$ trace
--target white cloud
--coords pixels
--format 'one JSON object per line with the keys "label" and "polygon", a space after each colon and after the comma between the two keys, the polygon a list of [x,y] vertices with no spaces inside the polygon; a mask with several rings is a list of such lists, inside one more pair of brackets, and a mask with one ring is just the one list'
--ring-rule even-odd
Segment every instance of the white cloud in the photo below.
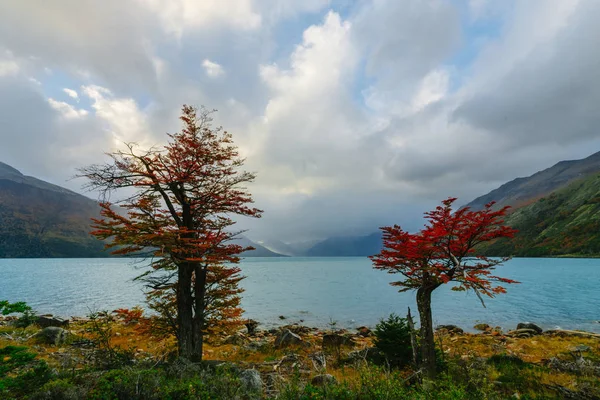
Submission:
{"label": "white cloud", "polygon": [[72,89],[67,88],[63,88],[63,92],[67,94],[70,97],[78,101],[79,101],[79,97],[77,91],[76,91]]}
{"label": "white cloud", "polygon": [[109,89],[96,85],[82,86],[82,92],[93,101],[92,106],[96,118],[105,123],[107,129],[111,134],[113,138],[113,143],[109,144],[111,148],[120,147],[125,143],[134,142],[145,148],[150,147],[154,145],[151,138],[151,133],[148,128],[147,121],[147,117],[139,108],[135,100],[131,98],[116,98]]}
{"label": "white cloud", "polygon": [[12,75],[16,75],[19,71],[19,65],[13,60],[0,60],[0,77]]}
{"label": "white cloud", "polygon": [[84,109],[77,109],[71,105],[65,102],[58,101],[52,98],[48,98],[48,103],[52,108],[60,113],[62,117],[69,119],[79,118],[84,117],[88,115],[88,111]]}
{"label": "white cloud", "polygon": [[219,64],[211,61],[207,59],[203,60],[202,65],[204,68],[207,75],[212,78],[216,78],[224,74],[225,71],[224,71],[223,67]]}
{"label": "white cloud", "polygon": [[200,1],[194,0],[136,0],[156,14],[162,24],[164,30],[179,37],[187,30],[218,27],[224,25],[243,30],[250,30],[258,28],[261,24],[261,16],[254,11],[251,0],[204,0]]}

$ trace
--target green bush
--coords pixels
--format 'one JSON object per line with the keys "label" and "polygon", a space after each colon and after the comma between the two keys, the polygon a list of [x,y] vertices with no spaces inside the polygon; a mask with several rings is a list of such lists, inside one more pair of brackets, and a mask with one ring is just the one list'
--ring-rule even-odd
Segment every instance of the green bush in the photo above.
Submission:
{"label": "green bush", "polygon": [[48,382],[44,385],[34,394],[29,398],[32,400],[78,400],[87,398],[87,388],[83,386],[79,386],[75,384],[68,379],[59,379]]}
{"label": "green bush", "polygon": [[52,372],[44,360],[36,360],[36,354],[29,352],[27,347],[17,346],[7,346],[0,349],[0,398],[4,399],[17,398],[22,397],[33,392],[48,382],[53,376]]}
{"label": "green bush", "polygon": [[36,312],[32,310],[32,308],[24,302],[11,303],[6,300],[2,300],[0,303],[0,315],[7,315],[16,313],[20,313],[21,315],[15,323],[16,327],[24,328],[36,322],[37,318]]}
{"label": "green bush", "polygon": [[386,320],[381,320],[376,326],[374,331],[375,337],[374,343],[376,348],[384,354],[389,365],[393,367],[401,367],[409,364],[412,360],[412,351],[410,333],[406,318],[402,318],[392,313]]}

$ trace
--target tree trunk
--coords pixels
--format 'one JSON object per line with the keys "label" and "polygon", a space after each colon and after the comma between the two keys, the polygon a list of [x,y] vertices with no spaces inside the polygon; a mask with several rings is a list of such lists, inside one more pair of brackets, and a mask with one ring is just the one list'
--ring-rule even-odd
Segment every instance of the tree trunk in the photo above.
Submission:
{"label": "tree trunk", "polygon": [[417,304],[420,317],[421,330],[421,364],[425,377],[432,381],[436,376],[436,367],[435,346],[431,307],[431,295],[434,289],[430,287],[420,287],[417,292]]}
{"label": "tree trunk", "polygon": [[179,356],[190,359],[193,355],[194,346],[193,323],[192,275],[193,269],[187,264],[183,264],[178,266],[178,276],[176,298],[177,296],[177,335]]}
{"label": "tree trunk", "polygon": [[205,326],[205,310],[206,306],[205,302],[207,270],[202,265],[198,264],[194,268],[195,279],[194,284],[194,301],[195,299],[194,308],[194,330],[193,361],[202,361],[203,351],[203,338]]}

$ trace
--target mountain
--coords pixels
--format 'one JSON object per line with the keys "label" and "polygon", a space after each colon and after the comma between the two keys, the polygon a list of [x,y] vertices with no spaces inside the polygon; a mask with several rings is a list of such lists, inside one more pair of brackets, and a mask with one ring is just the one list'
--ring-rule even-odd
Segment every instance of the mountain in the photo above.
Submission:
{"label": "mountain", "polygon": [[237,244],[244,247],[254,247],[254,250],[250,250],[242,253],[241,256],[244,257],[284,257],[287,255],[280,254],[270,250],[263,246],[252,241],[243,235],[238,238],[234,239],[233,243]]}
{"label": "mountain", "polygon": [[516,209],[507,217],[505,223],[519,230],[514,239],[506,240],[500,240],[480,249],[484,254],[494,256],[555,256],[564,255],[581,256],[600,255],[600,172],[575,181],[560,189],[528,205]]}
{"label": "mountain", "polygon": [[64,188],[22,174],[17,170],[0,162],[0,257],[5,258],[32,257],[38,258],[55,257],[102,257],[108,255],[103,249],[103,243],[90,236],[90,218],[99,215],[99,207],[95,201]]}
{"label": "mountain", "polygon": [[364,257],[376,254],[382,249],[382,236],[380,232],[376,232],[366,236],[354,237],[332,237],[318,243],[306,251],[306,256],[362,256]]}
{"label": "mountain", "polygon": [[[96,201],[69,190],[23,174],[13,167],[0,162],[0,258],[32,258],[75,257],[82,258],[111,256],[104,249],[104,243],[89,235],[91,218],[99,216],[99,207]],[[243,246],[253,246],[255,250],[243,253],[245,257],[259,257],[281,256],[243,237],[236,242]]]}
{"label": "mountain", "polygon": [[531,203],[555,191],[565,187],[571,183],[586,177],[600,172],[600,151],[584,159],[576,160],[562,161],[549,168],[536,173],[528,177],[522,178],[518,178],[505,184],[483,196],[479,197],[466,205],[474,209],[482,209],[484,205],[492,201],[496,201],[498,206],[503,206],[508,205],[517,208]]}
{"label": "mountain", "polygon": [[259,244],[276,253],[288,256],[305,256],[307,251],[322,240],[313,240],[308,240],[295,242],[291,242],[287,243],[276,239],[269,239],[267,240],[263,240],[258,242]]}

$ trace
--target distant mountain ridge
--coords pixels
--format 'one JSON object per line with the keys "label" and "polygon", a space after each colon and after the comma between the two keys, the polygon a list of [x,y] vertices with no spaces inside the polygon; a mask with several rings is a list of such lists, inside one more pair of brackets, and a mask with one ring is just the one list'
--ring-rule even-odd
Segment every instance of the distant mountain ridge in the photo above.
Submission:
{"label": "distant mountain ridge", "polygon": [[565,187],[575,181],[600,172],[600,151],[586,158],[579,160],[574,160],[562,161],[549,168],[538,172],[528,177],[517,178],[484,195],[477,198],[466,205],[474,209],[482,209],[484,205],[492,201],[496,201],[497,206],[511,206],[517,208],[533,202],[555,191]]}
{"label": "distant mountain ridge", "polygon": [[364,257],[379,253],[382,247],[382,235],[379,231],[366,236],[350,237],[332,237],[318,243],[306,251],[306,255],[311,256],[330,257],[328,256],[349,257],[357,256]]}
{"label": "distant mountain ridge", "polygon": [[103,250],[103,243],[90,236],[90,218],[99,216],[99,207],[95,201],[64,188],[22,174],[12,167],[0,162],[0,258],[11,258],[33,257],[37,258],[58,257],[105,257],[109,254]]}
{"label": "distant mountain ridge", "polygon": [[[74,258],[107,257],[111,254],[104,250],[104,243],[89,235],[91,218],[99,216],[100,209],[96,201],[67,189],[23,174],[16,169],[0,161],[0,258]],[[270,257],[279,255],[241,236],[236,243],[245,246],[251,246],[256,249],[243,253],[243,257]]]}

